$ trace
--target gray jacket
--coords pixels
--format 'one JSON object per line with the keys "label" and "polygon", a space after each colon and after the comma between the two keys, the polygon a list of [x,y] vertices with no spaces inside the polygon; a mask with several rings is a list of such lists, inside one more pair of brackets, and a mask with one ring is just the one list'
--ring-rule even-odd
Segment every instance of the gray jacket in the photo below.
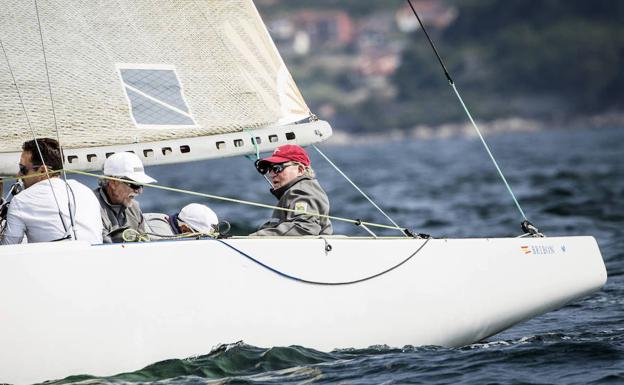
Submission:
{"label": "gray jacket", "polygon": [[306,215],[306,213],[318,213],[322,215],[329,215],[329,201],[325,192],[315,178],[303,176],[282,187],[271,191],[279,200],[277,207],[293,209],[298,212],[274,210],[271,220],[262,225],[257,232],[250,234],[252,236],[276,236],[331,235],[333,231],[331,222],[328,218]]}
{"label": "gray jacket", "polygon": [[138,202],[133,200],[131,205],[127,207],[120,205],[111,204],[105,190],[101,186],[93,190],[99,201],[100,205],[103,227],[103,243],[115,243],[124,242],[123,237],[121,232],[113,235],[109,235],[113,231],[122,228],[131,228],[141,233],[145,233],[145,222],[141,211]]}

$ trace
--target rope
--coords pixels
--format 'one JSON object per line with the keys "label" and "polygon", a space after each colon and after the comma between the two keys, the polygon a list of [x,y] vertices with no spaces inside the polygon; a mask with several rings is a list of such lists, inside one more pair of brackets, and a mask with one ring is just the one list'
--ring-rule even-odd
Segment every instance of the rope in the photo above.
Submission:
{"label": "rope", "polygon": [[246,128],[242,129],[250,136],[252,145],[254,146],[254,148],[256,155],[256,160],[259,159],[260,159],[260,153],[258,144],[257,144],[255,136],[253,134],[253,130]]}
{"label": "rope", "polygon": [[144,235],[152,236],[157,237],[168,240],[188,239],[210,238],[217,238],[220,234],[216,232],[208,233],[201,232],[197,232],[178,234],[171,235],[165,234],[161,234],[150,232],[145,232]]}
{"label": "rope", "polygon": [[468,109],[458,91],[454,83],[450,83],[465,112],[476,131],[480,139],[493,163],[500,176],[512,198],[517,208],[522,216],[524,220],[528,220],[510,186],[505,177],[489,147],[481,133],[471,114]]}
{"label": "rope", "polygon": [[[50,78],[44,41],[37,0],[34,1],[38,26],[39,29],[46,76],[47,80],[52,112],[57,140],[61,153],[61,162],[64,163],[60,137],[54,103]],[[74,239],[77,239],[73,213],[71,208],[69,187],[67,181],[66,173],[62,171],[61,176],[65,183],[66,194],[67,194],[68,213],[70,220],[70,226],[74,235]],[[66,228],[64,228],[67,234],[70,231]]]}
{"label": "rope", "polygon": [[[23,179],[28,179],[44,175],[47,173],[43,172],[41,173],[35,173],[25,176],[20,176],[12,177],[6,176],[8,177],[2,177],[3,181],[17,181]],[[61,172],[61,170],[53,170],[48,172],[50,176]]]}
{"label": "rope", "polygon": [[522,209],[511,188],[503,174],[497,162],[489,148],[486,142],[459,93],[444,63],[426,29],[414,7],[412,4],[411,0],[407,0],[408,3],[418,21],[418,22],[437,58],[449,83],[453,89],[463,108],[469,119],[476,131],[493,163],[498,172],[524,220],[528,221]]}
{"label": "rope", "polygon": [[123,230],[122,234],[122,239],[126,242],[146,242],[150,240],[147,234],[141,233],[138,231],[134,229],[130,228]]}
{"label": "rope", "polygon": [[405,259],[393,266],[387,269],[375,274],[358,279],[349,281],[333,282],[328,282],[308,280],[290,275],[276,269],[262,262],[239,249],[224,241],[216,238],[215,240],[219,242],[255,263],[272,272],[278,275],[288,279],[307,284],[327,286],[339,286],[355,284],[370,280],[386,274],[396,269],[406,263],[423,249],[424,247],[432,238],[429,238]]}
{"label": "rope", "polygon": [[[135,182],[133,183],[147,187],[201,197],[211,199],[246,205],[290,212],[301,214],[301,211],[292,209],[254,202],[238,199],[181,189],[164,186]],[[363,224],[372,227],[405,231],[403,229],[392,226],[370,222],[366,222],[347,218],[321,214],[312,212],[306,212],[306,215],[314,216],[322,218],[350,223],[356,225]],[[101,179],[112,180],[123,182],[127,182],[127,180],[108,176],[95,174],[83,171],[73,170],[65,170],[66,172],[71,173],[94,177]]]}
{"label": "rope", "polygon": [[[38,143],[37,136],[33,128],[28,114],[17,82],[15,77],[7,54],[1,39],[0,40],[0,48],[2,49],[12,80],[15,85],[19,100],[22,108],[29,128],[34,139],[34,142],[41,160],[43,166],[45,171],[45,175],[49,183],[52,192],[53,198],[57,207],[60,220],[65,232],[66,236],[69,236],[69,230],[63,218],[61,209],[59,204],[53,187],[50,178],[50,173],[47,166],[46,166],[44,158]],[[69,195],[68,200],[69,202]]]}
{"label": "rope", "polygon": [[[260,153],[258,144],[257,144],[255,136],[253,134],[253,130],[252,130],[248,128],[244,128],[244,132],[245,132],[250,135],[251,141],[254,147],[255,151],[255,159],[250,155],[245,155],[246,158],[254,162],[260,159]],[[272,188],[272,183],[271,181],[266,174],[262,174],[263,177]]]}
{"label": "rope", "polygon": [[398,229],[402,232],[405,237],[408,237],[396,222],[377,205],[369,196],[365,193],[345,174],[315,145],[311,146],[341,175],[363,196],[380,212]]}

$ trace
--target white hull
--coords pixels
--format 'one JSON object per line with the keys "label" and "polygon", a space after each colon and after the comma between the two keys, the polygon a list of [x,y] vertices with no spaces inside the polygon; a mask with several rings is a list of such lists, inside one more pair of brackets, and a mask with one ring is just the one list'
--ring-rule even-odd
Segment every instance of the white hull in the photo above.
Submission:
{"label": "white hull", "polygon": [[[601,288],[606,280],[606,271],[598,246],[592,237],[432,240],[406,263],[382,276],[363,282],[344,286],[320,286],[295,281],[271,272],[217,241],[211,240],[94,246],[72,242],[7,246],[0,249],[0,382],[27,383],[80,374],[107,375],[134,370],[163,359],[208,353],[214,345],[242,340],[257,346],[301,345],[322,350],[383,344],[392,346],[417,345],[459,346],[475,342],[527,319],[559,307]],[[373,275],[399,263],[417,250],[425,240],[341,238],[327,238],[333,249],[326,256],[324,240],[315,238],[230,239],[225,242],[290,275],[317,281],[349,281]]]}

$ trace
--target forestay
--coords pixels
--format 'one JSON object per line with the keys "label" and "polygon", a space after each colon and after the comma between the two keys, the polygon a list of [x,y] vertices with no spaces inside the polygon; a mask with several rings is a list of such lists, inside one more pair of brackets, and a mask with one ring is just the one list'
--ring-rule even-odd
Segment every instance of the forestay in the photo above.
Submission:
{"label": "forestay", "polygon": [[239,132],[260,127],[284,125],[308,118],[311,114],[277,50],[251,0],[180,0],[161,2],[146,0],[105,0],[43,0],[37,1],[1,0],[4,11],[0,16],[0,37],[6,53],[0,52],[0,154],[18,152],[23,141],[32,138],[24,107],[37,137],[56,137],[55,126],[59,129],[61,142],[66,150],[162,141]]}

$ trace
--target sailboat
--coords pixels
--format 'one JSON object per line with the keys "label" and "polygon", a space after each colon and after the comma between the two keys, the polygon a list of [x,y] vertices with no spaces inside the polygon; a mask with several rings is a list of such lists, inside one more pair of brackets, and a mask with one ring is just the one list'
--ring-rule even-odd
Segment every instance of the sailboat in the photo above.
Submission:
{"label": "sailboat", "polygon": [[[607,279],[604,263],[595,239],[590,236],[451,239],[436,239],[413,236],[389,237],[241,237],[97,245],[74,241],[0,246],[0,382],[30,383],[82,373],[103,376],[136,369],[160,360],[202,354],[221,343],[241,340],[257,346],[301,345],[322,350],[385,344],[392,346],[419,345],[463,346],[489,337],[515,324],[560,307],[600,289]],[[333,129],[309,110],[251,0],[211,0],[154,2],[150,0],[41,0],[33,2],[2,0],[0,31],[3,53],[0,57],[0,175],[14,176],[22,142],[33,137],[59,137],[65,150],[66,170],[100,171],[107,156],[118,151],[133,151],[147,166],[268,152],[283,144],[312,145],[330,137]]]}

